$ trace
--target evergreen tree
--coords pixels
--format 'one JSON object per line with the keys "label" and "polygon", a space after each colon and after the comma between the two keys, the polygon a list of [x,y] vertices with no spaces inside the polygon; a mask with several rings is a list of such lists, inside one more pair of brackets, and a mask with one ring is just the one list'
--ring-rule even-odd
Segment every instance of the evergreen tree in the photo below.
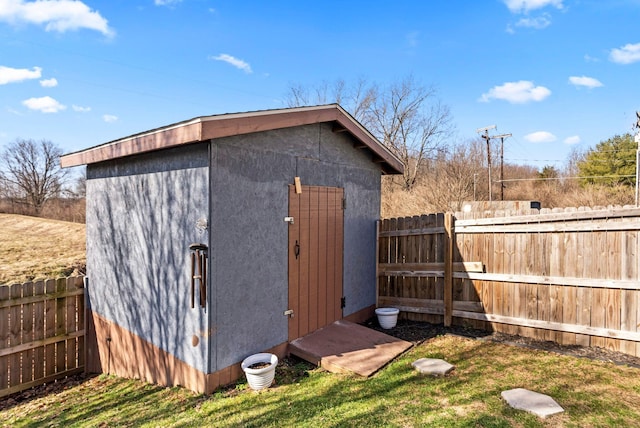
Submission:
{"label": "evergreen tree", "polygon": [[628,133],[621,136],[617,135],[607,140],[598,143],[595,148],[588,151],[583,158],[577,165],[580,177],[587,177],[582,179],[582,184],[593,184],[616,185],[621,184],[631,186],[635,185],[636,157],[637,143],[635,143],[632,135]]}

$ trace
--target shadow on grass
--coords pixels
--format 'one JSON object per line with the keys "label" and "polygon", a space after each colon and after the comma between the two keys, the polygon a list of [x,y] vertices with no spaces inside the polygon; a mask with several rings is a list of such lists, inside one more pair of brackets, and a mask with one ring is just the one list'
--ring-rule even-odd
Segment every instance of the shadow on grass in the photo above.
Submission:
{"label": "shadow on grass", "polygon": [[77,375],[71,376],[41,385],[30,388],[26,390],[9,395],[0,399],[0,412],[10,410],[14,407],[19,405],[28,404],[33,401],[51,394],[55,394],[68,389],[76,387],[97,376],[96,374],[87,374],[83,373]]}

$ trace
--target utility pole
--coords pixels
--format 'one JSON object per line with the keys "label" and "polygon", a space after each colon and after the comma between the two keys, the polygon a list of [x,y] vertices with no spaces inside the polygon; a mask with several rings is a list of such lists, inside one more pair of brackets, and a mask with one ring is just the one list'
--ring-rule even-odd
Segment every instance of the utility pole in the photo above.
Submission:
{"label": "utility pole", "polygon": [[500,165],[500,178],[501,198],[500,196],[501,201],[504,201],[504,187],[505,187],[503,179],[504,179],[504,139],[513,136],[509,133],[507,134],[503,134],[491,136],[491,138],[501,138]]}
{"label": "utility pole", "polygon": [[473,175],[473,189],[474,201],[477,201],[477,179],[478,175],[479,174],[475,173]]}
{"label": "utility pole", "polygon": [[639,185],[638,181],[640,173],[640,111],[636,111],[637,121],[635,127],[637,130],[634,140],[638,144],[636,152],[636,168],[635,197],[635,204],[638,208],[639,200]]}
{"label": "utility pole", "polygon": [[496,129],[496,125],[492,125],[482,128],[477,128],[477,133],[481,133],[484,132],[484,135],[481,135],[481,138],[485,139],[487,144],[487,151],[488,173],[488,191],[489,201],[492,202],[492,193],[491,170],[491,160],[490,139],[493,138],[489,136],[488,131],[492,129]]}

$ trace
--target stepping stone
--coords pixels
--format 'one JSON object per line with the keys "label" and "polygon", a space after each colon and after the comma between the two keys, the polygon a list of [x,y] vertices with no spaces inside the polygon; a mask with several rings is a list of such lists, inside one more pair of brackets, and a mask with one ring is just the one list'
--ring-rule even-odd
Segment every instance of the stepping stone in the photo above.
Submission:
{"label": "stepping stone", "polygon": [[502,398],[513,408],[530,412],[542,418],[564,412],[564,409],[554,400],[549,396],[521,388],[501,392]]}
{"label": "stepping stone", "polygon": [[439,375],[443,376],[447,374],[452,371],[455,367],[449,363],[441,359],[421,358],[412,363],[413,367],[422,374]]}

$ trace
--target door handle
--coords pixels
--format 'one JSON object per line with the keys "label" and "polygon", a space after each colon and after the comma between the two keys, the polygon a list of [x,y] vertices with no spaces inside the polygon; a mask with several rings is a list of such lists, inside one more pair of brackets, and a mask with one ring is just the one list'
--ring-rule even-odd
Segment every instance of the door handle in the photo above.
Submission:
{"label": "door handle", "polygon": [[294,247],[294,253],[296,260],[298,259],[300,252],[300,246],[297,240],[296,241]]}

